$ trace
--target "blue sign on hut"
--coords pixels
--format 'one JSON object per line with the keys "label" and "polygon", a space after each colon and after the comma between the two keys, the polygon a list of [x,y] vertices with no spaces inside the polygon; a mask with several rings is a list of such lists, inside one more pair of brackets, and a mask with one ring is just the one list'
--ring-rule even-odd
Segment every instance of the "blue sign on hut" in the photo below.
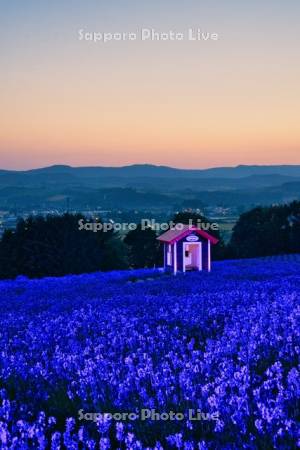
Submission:
{"label": "blue sign on hut", "polygon": [[194,270],[200,271],[204,270],[209,271],[211,270],[211,244],[218,244],[218,239],[203,230],[199,229],[198,227],[189,225],[177,224],[177,226],[167,231],[157,238],[164,246],[164,270],[171,271],[175,274],[179,271],[184,272]]}

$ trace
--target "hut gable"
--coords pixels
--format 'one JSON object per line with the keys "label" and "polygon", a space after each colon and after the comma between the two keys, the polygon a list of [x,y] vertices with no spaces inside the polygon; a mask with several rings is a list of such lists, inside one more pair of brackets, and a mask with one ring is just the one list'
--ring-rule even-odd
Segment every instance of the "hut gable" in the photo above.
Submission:
{"label": "hut gable", "polygon": [[205,239],[209,240],[210,241],[214,244],[218,244],[218,239],[211,235],[205,231],[200,229],[195,226],[193,226],[182,224],[178,224],[183,226],[177,228],[173,228],[167,231],[157,238],[159,241],[164,242],[172,243],[192,234],[198,235]]}

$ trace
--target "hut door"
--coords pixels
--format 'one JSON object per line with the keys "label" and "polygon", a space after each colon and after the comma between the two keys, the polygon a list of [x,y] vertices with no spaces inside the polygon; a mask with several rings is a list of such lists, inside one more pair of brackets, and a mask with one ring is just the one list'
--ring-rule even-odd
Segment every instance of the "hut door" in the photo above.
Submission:
{"label": "hut door", "polygon": [[201,242],[197,242],[199,243],[184,243],[183,246],[183,270],[184,272],[188,270],[202,270],[202,247]]}

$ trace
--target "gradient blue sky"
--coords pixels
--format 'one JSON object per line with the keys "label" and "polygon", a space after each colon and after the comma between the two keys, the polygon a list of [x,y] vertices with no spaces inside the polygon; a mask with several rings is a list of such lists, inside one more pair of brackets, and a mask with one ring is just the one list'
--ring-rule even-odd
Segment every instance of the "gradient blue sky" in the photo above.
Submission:
{"label": "gradient blue sky", "polygon": [[[75,165],[120,165],[145,162],[183,167],[205,167],[242,164],[257,164],[300,163],[300,26],[300,2],[295,0],[280,1],[268,0],[245,2],[231,0],[207,1],[191,0],[183,1],[86,1],[0,0],[1,103],[0,108],[0,167],[21,169],[59,163]],[[143,27],[152,27],[161,31],[184,31],[190,27],[219,33],[219,42],[114,42],[104,45],[78,41],[78,30],[116,32],[137,31]]]}

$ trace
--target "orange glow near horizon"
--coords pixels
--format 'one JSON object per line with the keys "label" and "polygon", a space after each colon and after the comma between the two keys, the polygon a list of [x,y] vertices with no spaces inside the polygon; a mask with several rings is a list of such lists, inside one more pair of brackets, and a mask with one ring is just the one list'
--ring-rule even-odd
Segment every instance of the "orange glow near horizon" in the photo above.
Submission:
{"label": "orange glow near horizon", "polygon": [[[40,24],[29,23],[25,11],[7,11],[7,26],[19,25],[19,35],[10,39],[0,30],[0,44],[3,49],[3,69],[0,73],[1,96],[0,115],[0,168],[25,169],[55,164],[118,166],[139,163],[148,163],[187,168],[200,168],[246,164],[300,164],[300,86],[300,60],[296,57],[300,41],[300,31],[292,27],[293,20],[297,26],[297,15],[291,13],[300,9],[294,0],[290,0],[290,14],[286,6],[279,7],[272,20],[257,19],[261,6],[253,4],[253,11],[244,6],[235,7],[235,17],[224,10],[210,11],[208,6],[200,12],[198,2],[190,0],[191,13],[181,18],[179,9],[173,13],[174,28],[186,28],[197,12],[208,28],[220,32],[220,41],[212,43],[170,42],[133,43],[116,42],[105,45],[78,42],[76,30],[82,26],[83,5],[78,4],[69,18],[58,9],[63,3],[55,2],[48,16],[42,8],[38,11]],[[129,28],[145,22],[144,12],[137,7],[135,23],[131,23],[128,17],[114,17],[111,27]],[[100,13],[95,19],[86,13],[83,20],[94,30],[101,29]],[[283,23],[285,34],[277,36],[278,23]],[[156,25],[170,30],[172,24],[161,21]],[[250,35],[254,26],[258,34]]]}

